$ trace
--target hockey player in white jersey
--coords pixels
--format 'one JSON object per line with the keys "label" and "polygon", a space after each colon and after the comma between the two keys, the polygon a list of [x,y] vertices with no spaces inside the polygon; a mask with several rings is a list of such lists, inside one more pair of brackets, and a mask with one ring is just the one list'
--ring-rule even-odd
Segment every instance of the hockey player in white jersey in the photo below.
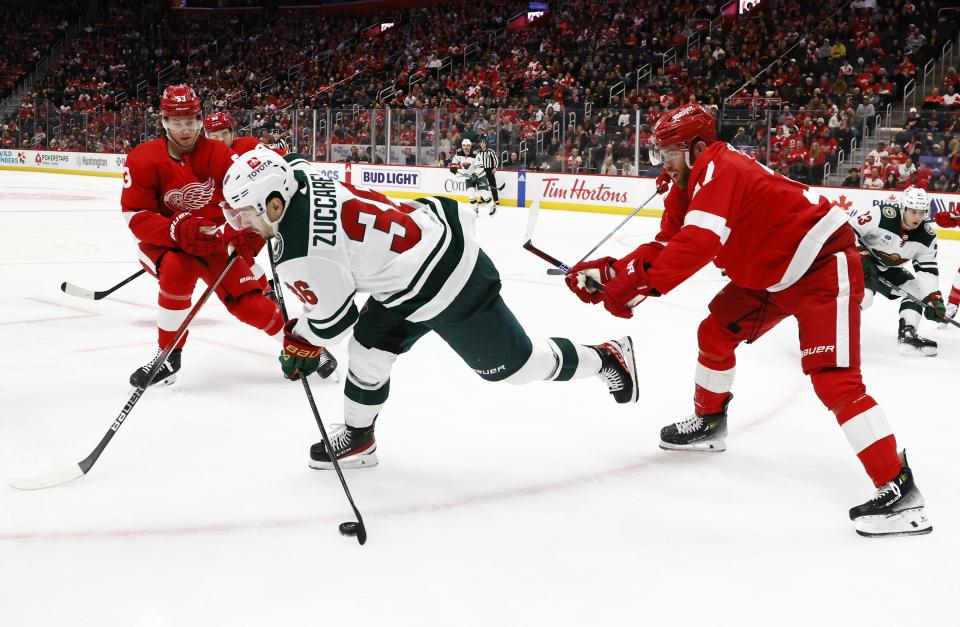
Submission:
{"label": "hockey player in white jersey", "polygon": [[471,139],[462,139],[461,147],[456,153],[451,161],[450,172],[463,179],[468,196],[475,215],[479,215],[480,209],[485,209],[492,215],[495,211],[495,207],[492,193],[487,175],[486,170],[473,152]]}
{"label": "hockey player in white jersey", "polygon": [[[374,424],[388,398],[392,363],[424,335],[435,330],[482,379],[519,384],[542,380],[562,381],[598,376],[619,404],[637,401],[637,381],[632,341],[629,337],[593,346],[575,344],[566,338],[531,340],[500,296],[500,278],[493,263],[480,248],[472,229],[474,217],[470,212],[461,213],[455,200],[437,196],[399,203],[379,193],[328,180],[303,157],[294,153],[281,158],[271,151],[260,149],[245,153],[234,162],[224,179],[224,213],[230,223],[249,227],[271,241],[280,281],[304,302],[303,314],[287,323],[280,361],[285,377],[294,379],[311,374],[319,345],[331,345],[350,335],[348,373],[344,393],[344,423],[330,430],[331,444],[342,467],[376,466]],[[325,447],[319,442],[310,448],[310,467],[321,469],[333,467]],[[354,301],[358,291],[371,295],[359,310]]]}
{"label": "hockey player in white jersey", "polygon": [[[875,206],[854,209],[850,213],[850,221],[857,233],[863,252],[863,263],[865,279],[865,293],[861,308],[866,310],[872,303],[876,291],[891,299],[900,298],[903,291],[925,302],[926,308],[906,298],[901,299],[898,339],[902,352],[933,356],[937,355],[937,343],[917,334],[922,314],[932,321],[944,320],[947,308],[938,287],[937,239],[931,222],[926,219],[930,206],[929,196],[922,188],[910,187],[902,192],[898,198],[892,197]],[[912,262],[914,274],[905,269],[907,262]],[[880,281],[880,277],[894,285],[895,290]]]}

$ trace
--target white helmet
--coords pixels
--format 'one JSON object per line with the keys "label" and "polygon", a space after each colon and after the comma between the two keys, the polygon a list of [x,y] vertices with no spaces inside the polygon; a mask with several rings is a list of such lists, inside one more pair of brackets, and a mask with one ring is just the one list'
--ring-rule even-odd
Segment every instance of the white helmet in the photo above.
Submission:
{"label": "white helmet", "polygon": [[901,196],[900,202],[903,209],[912,209],[927,212],[930,210],[930,198],[926,191],[919,187],[911,186],[904,190]]}
{"label": "white helmet", "polygon": [[472,147],[472,142],[470,139],[464,138],[461,143],[461,148],[465,149],[468,148]]}
{"label": "white helmet", "polygon": [[[283,214],[275,222],[270,222],[266,213],[267,202],[273,194],[278,194],[284,200],[284,212],[298,188],[293,169],[281,156],[272,150],[261,145],[237,158],[227,171],[223,183],[223,193],[226,201],[222,208],[226,219],[230,226],[238,230],[250,227],[252,218],[260,217],[275,233]],[[254,210],[241,211],[250,207]]]}

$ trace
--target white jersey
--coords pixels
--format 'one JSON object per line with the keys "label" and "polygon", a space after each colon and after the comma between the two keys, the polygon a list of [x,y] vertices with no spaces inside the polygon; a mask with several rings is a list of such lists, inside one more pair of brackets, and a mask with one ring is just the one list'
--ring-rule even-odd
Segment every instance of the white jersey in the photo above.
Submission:
{"label": "white jersey", "polygon": [[900,205],[894,202],[882,202],[877,206],[854,208],[849,215],[850,222],[856,232],[861,244],[870,250],[879,260],[881,265],[886,267],[901,266],[911,260],[917,277],[926,294],[938,289],[937,240],[931,221],[923,221],[919,227],[911,231],[905,231],[902,226]]}
{"label": "white jersey", "polygon": [[475,154],[466,155],[462,149],[459,149],[451,161],[450,170],[454,173],[460,176],[467,177],[476,176],[485,172],[477,160]]}
{"label": "white jersey", "polygon": [[355,187],[327,179],[301,155],[292,154],[284,157],[294,168],[299,187],[284,213],[274,244],[274,258],[280,279],[304,304],[304,312],[293,331],[314,344],[334,344],[348,334],[360,314],[353,300],[357,292],[367,293],[387,307],[395,309],[410,321],[419,322],[431,319],[443,311],[459,293],[474,269],[479,253],[479,244],[472,232],[472,217],[465,215],[466,225],[462,223],[458,203],[450,198],[430,197],[400,203],[374,191]]}

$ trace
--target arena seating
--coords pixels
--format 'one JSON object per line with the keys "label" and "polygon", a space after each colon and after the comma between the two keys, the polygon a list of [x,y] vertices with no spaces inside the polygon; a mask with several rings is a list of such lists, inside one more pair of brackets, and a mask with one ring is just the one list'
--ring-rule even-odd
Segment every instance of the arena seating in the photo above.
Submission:
{"label": "arena seating", "polygon": [[[872,130],[878,115],[902,99],[904,88],[960,29],[958,11],[939,11],[947,2],[854,2],[859,8],[791,0],[772,2],[750,16],[721,15],[720,5],[710,0],[658,3],[569,1],[530,24],[515,29],[508,18],[524,13],[527,2],[508,0],[479,3],[458,2],[406,11],[388,10],[375,27],[371,16],[299,10],[185,13],[162,5],[124,0],[109,3],[4,126],[3,146],[121,152],[158,133],[157,92],[165,84],[182,81],[195,85],[207,109],[235,111],[243,134],[277,133],[318,159],[382,159],[370,149],[328,155],[331,146],[385,144],[405,148],[414,162],[443,162],[464,138],[487,137],[510,167],[617,174],[654,173],[645,154],[650,129],[663,110],[694,99],[718,107],[721,137],[792,178],[819,183],[827,166],[836,167],[838,151]],[[958,106],[954,73],[924,107]]]}

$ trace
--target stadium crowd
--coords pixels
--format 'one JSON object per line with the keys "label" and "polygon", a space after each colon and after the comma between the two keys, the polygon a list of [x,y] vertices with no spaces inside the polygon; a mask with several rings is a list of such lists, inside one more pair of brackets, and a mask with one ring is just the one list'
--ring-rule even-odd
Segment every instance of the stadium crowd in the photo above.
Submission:
{"label": "stadium crowd", "polygon": [[[407,147],[405,160],[443,164],[464,138],[485,139],[504,157],[504,167],[625,174],[652,172],[645,150],[651,128],[663,110],[694,99],[717,107],[721,138],[795,179],[820,183],[827,163],[835,167],[839,151],[871,129],[889,104],[901,101],[904,88],[960,29],[960,15],[941,1],[860,0],[847,5],[786,0],[765,2],[749,16],[724,15],[715,0],[681,0],[669,3],[567,1],[538,19],[526,20],[526,1],[496,0],[482,4],[455,2],[374,17],[295,10],[196,13],[174,10],[167,3],[122,1],[106,3],[5,123],[0,141],[4,147],[123,152],[158,133],[157,88],[174,81],[189,81],[204,98],[205,110],[233,110],[241,133],[279,137],[320,160],[396,160],[396,156],[371,149],[369,145]],[[956,71],[950,71],[939,89],[924,96],[923,113],[912,114],[895,142],[901,152],[876,155],[851,184],[874,185],[878,169],[884,186],[901,153],[916,167],[918,180],[956,185],[957,171],[949,165],[960,149],[952,135],[957,113]],[[923,156],[948,164],[925,177]],[[913,174],[897,170],[894,185],[905,184]]]}

